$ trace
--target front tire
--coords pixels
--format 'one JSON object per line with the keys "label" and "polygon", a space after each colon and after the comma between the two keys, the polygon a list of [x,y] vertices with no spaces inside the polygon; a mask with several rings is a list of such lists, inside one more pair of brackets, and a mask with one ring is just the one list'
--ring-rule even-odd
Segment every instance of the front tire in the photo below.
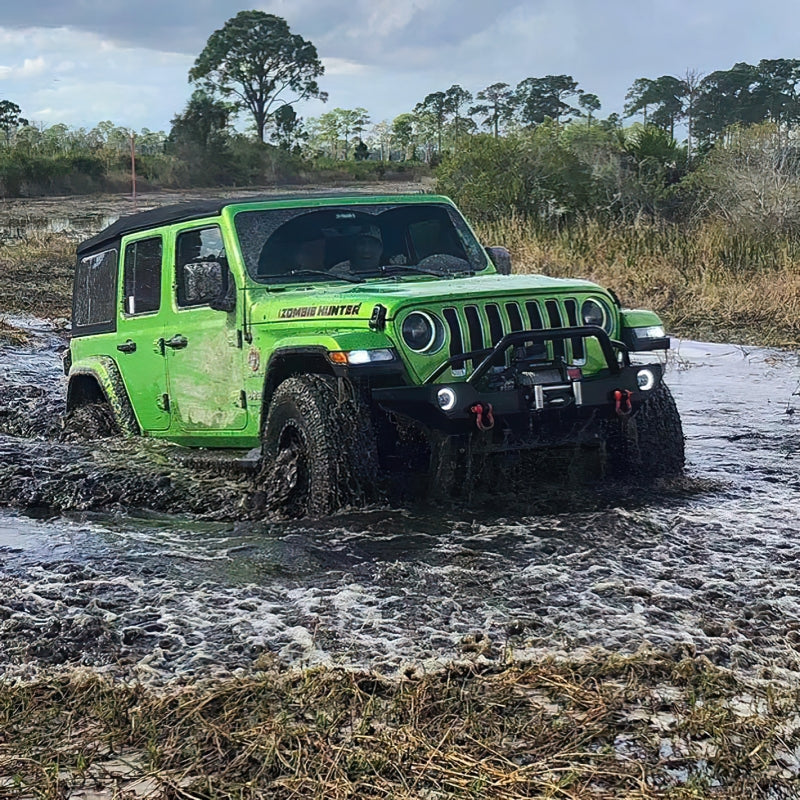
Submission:
{"label": "front tire", "polygon": [[613,475],[649,482],[661,478],[674,478],[683,474],[685,462],[685,440],[678,410],[669,388],[662,382],[652,393],[650,397],[632,418],[614,420],[609,425],[606,440],[607,467]]}
{"label": "front tire", "polygon": [[348,382],[346,397],[341,397],[337,379],[321,375],[298,375],[286,379],[276,389],[269,407],[262,437],[262,466],[259,476],[267,507],[291,517],[312,516],[330,513],[344,506],[361,503],[374,497],[378,477],[376,445],[368,408]]}
{"label": "front tire", "polygon": [[122,435],[113,410],[108,402],[102,401],[98,402],[81,404],[67,412],[63,419],[63,424],[60,439],[64,441],[80,441],[116,437]]}

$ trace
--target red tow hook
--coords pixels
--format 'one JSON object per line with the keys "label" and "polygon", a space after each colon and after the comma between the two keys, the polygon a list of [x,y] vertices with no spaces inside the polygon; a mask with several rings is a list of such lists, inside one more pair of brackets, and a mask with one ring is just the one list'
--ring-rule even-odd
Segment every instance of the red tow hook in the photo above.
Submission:
{"label": "red tow hook", "polygon": [[479,402],[474,404],[470,408],[470,412],[476,415],[476,425],[479,430],[484,431],[491,430],[494,426],[495,422],[493,414],[493,408],[491,404]]}
{"label": "red tow hook", "polygon": [[615,406],[616,414],[621,417],[626,417],[630,415],[632,410],[631,402],[632,392],[629,390],[615,390],[614,392]]}

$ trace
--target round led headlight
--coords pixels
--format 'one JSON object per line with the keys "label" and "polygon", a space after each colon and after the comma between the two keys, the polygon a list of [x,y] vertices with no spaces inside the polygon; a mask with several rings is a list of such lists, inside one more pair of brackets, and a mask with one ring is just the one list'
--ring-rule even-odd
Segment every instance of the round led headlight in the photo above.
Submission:
{"label": "round led headlight", "polygon": [[614,322],[612,316],[606,305],[597,300],[589,299],[584,301],[581,307],[581,317],[584,325],[589,325],[603,328],[608,334],[612,334]]}
{"label": "round led headlight", "polygon": [[440,408],[444,411],[450,411],[455,407],[457,399],[456,391],[448,387],[439,388],[437,395],[437,400]]}
{"label": "round led headlight", "polygon": [[655,383],[655,375],[650,369],[640,369],[637,374],[637,384],[640,390],[645,391],[650,391],[653,387]]}
{"label": "round led headlight", "polygon": [[419,311],[414,311],[407,316],[403,322],[401,331],[403,340],[410,350],[419,353],[430,351],[437,344],[437,325],[431,314]]}

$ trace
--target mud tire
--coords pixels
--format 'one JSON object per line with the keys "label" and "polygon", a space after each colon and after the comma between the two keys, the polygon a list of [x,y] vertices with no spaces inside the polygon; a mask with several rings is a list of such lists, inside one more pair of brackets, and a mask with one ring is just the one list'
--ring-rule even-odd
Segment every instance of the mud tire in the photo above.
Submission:
{"label": "mud tire", "polygon": [[345,398],[340,395],[340,387],[336,379],[320,375],[302,375],[289,377],[279,385],[271,400],[262,435],[262,465],[257,479],[264,493],[266,508],[292,517],[325,515],[348,505],[362,505],[375,497],[377,491],[378,469],[376,440],[368,408],[352,386],[346,384]]}
{"label": "mud tire", "polygon": [[106,402],[80,404],[71,410],[64,416],[61,434],[59,438],[63,441],[70,441],[93,440],[121,436],[121,431],[111,406]]}
{"label": "mud tire", "polygon": [[609,425],[606,440],[607,471],[613,476],[622,477],[648,483],[660,478],[672,478],[680,476],[683,472],[685,463],[685,440],[678,410],[669,388],[662,382],[632,418],[612,421]]}

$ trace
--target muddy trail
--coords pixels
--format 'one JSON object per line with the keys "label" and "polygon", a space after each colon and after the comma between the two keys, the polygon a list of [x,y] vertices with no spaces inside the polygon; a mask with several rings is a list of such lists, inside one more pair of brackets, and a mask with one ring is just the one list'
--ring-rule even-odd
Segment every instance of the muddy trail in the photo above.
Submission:
{"label": "muddy trail", "polygon": [[23,676],[84,665],[116,676],[162,683],[174,678],[217,675],[260,666],[334,664],[398,675],[465,658],[500,662],[512,656],[575,655],[598,648],[629,654],[646,647],[702,656],[746,676],[793,682],[800,678],[800,467],[798,354],[685,342],[677,344],[668,361],[668,379],[681,411],[687,436],[688,476],[683,483],[643,492],[636,487],[580,489],[543,503],[519,504],[377,507],[317,520],[270,520],[254,500],[251,474],[223,465],[209,466],[179,448],[151,442],[59,441],[64,388],[58,351],[65,345],[61,333],[45,322],[13,318],[29,335],[28,344],[0,346],[0,565],[0,676]]}

